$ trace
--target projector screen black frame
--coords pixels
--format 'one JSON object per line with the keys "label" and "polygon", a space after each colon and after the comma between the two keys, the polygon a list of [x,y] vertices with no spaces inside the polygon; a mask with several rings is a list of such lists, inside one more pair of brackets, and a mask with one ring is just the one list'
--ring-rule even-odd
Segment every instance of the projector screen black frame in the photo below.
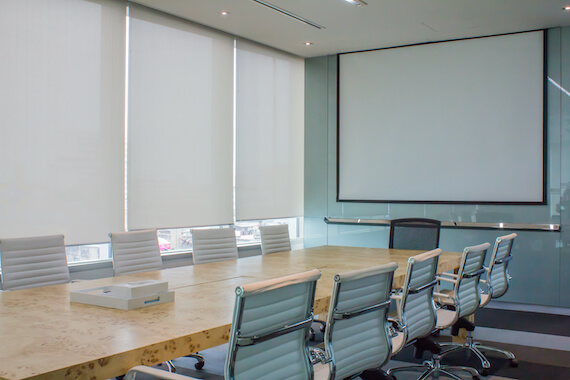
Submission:
{"label": "projector screen black frame", "polygon": [[[488,205],[547,205],[547,108],[547,29],[532,30],[509,33],[455,39],[421,43],[381,48],[339,53],[337,56],[337,72],[336,95],[337,99],[336,120],[337,127],[336,140],[336,202],[343,202],[366,203],[388,203],[411,204],[465,204]],[[474,201],[470,200],[460,201],[430,200],[400,200],[380,199],[376,200],[364,199],[341,199],[340,196],[340,56],[342,55],[374,51],[393,49],[416,46],[437,44],[456,41],[470,40],[532,32],[538,32],[543,31],[543,99],[542,136],[543,140],[542,147],[542,200],[525,202],[517,201]]]}

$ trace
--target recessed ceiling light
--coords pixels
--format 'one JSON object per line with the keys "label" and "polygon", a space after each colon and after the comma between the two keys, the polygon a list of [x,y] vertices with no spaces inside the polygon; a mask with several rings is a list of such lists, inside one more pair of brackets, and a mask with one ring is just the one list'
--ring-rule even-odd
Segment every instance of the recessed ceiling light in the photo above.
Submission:
{"label": "recessed ceiling light", "polygon": [[313,43],[309,41],[308,41],[304,43],[306,44],[304,45],[308,46],[313,45]]}
{"label": "recessed ceiling light", "polygon": [[226,11],[221,11],[221,13],[220,11],[221,15],[226,16],[230,14],[230,12]]}
{"label": "recessed ceiling light", "polygon": [[344,0],[347,2],[353,5],[357,6],[368,5],[365,1],[361,0]]}
{"label": "recessed ceiling light", "polygon": [[570,6],[566,6],[562,8],[563,10],[570,11]]}

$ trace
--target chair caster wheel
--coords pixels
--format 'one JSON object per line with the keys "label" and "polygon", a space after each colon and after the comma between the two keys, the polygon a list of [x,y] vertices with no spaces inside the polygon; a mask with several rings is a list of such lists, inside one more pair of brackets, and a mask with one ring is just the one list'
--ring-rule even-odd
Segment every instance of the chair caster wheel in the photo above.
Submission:
{"label": "chair caster wheel", "polygon": [[518,367],[518,360],[516,359],[510,359],[509,362],[509,366],[513,368]]}
{"label": "chair caster wheel", "polygon": [[198,370],[200,370],[204,367],[205,363],[206,362],[198,362],[195,364],[195,368]]}
{"label": "chair caster wheel", "polygon": [[324,333],[326,329],[326,326],[324,325],[320,325],[319,329],[320,331],[320,332]]}
{"label": "chair caster wheel", "polygon": [[484,368],[480,371],[479,371],[482,376],[488,376],[489,374],[489,369]]}
{"label": "chair caster wheel", "polygon": [[315,339],[315,333],[311,330],[309,333],[309,340],[311,341],[315,341],[316,337]]}

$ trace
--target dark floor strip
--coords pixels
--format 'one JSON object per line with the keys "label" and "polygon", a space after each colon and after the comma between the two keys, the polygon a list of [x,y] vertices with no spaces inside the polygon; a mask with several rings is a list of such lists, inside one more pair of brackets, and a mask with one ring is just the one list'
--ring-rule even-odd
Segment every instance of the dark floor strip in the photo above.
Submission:
{"label": "dark floor strip", "polygon": [[[487,356],[491,365],[490,374],[491,375],[523,380],[566,380],[570,379],[570,368],[558,366],[532,363],[524,361],[519,361],[517,368],[511,368],[508,360],[499,357]],[[473,355],[468,358],[465,352],[458,351],[447,355],[441,363],[451,365],[469,366],[478,370],[482,369],[481,363],[478,358]],[[422,359],[414,359],[414,347],[408,347],[393,358],[395,360],[419,364],[430,357],[430,353],[425,353]]]}
{"label": "dark floor strip", "polygon": [[475,322],[477,326],[489,327],[499,329],[521,331],[570,337],[570,316],[558,315],[530,312],[484,308],[483,308],[476,312],[475,317]]}

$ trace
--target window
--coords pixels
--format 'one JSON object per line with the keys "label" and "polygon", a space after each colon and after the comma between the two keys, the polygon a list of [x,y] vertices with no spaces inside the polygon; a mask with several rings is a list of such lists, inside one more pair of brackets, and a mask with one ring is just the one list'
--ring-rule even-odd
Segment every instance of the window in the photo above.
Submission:
{"label": "window", "polygon": [[[159,248],[163,255],[192,252],[191,225],[221,224],[204,228],[235,228],[239,247],[260,245],[259,225],[288,224],[293,245],[302,237],[303,209],[303,116],[304,60],[218,31],[135,4],[125,6],[121,1],[101,2],[79,1],[72,6],[61,0],[58,12],[68,12],[67,17],[48,17],[41,12],[34,12],[34,23],[17,23],[19,27],[34,27],[35,33],[6,34],[3,39],[12,39],[15,58],[3,75],[10,80],[6,109],[35,109],[14,122],[5,140],[20,151],[38,154],[7,154],[10,170],[14,171],[14,156],[23,169],[17,171],[36,181],[27,187],[10,181],[6,200],[33,188],[34,202],[23,208],[18,202],[11,202],[7,214],[31,213],[32,217],[19,217],[29,225],[28,219],[37,222],[33,229],[26,229],[10,220],[3,224],[5,236],[65,233],[68,264],[78,264],[112,260],[107,234],[115,231],[151,228],[158,226],[190,226],[185,228],[166,228],[157,230]],[[57,43],[65,55],[46,48],[45,35]],[[6,16],[6,21],[20,17],[26,9],[14,0],[12,4],[19,17]],[[40,115],[48,127],[42,129],[27,115]],[[44,70],[50,65],[57,67],[58,81],[45,80],[55,74]],[[52,135],[59,128],[55,138],[46,140],[66,149],[56,149],[45,142],[42,136]],[[253,164],[263,163],[262,157],[273,166],[254,169]],[[252,191],[258,178],[264,179],[260,192]],[[55,175],[42,169],[46,165],[59,170]],[[246,102],[252,90],[256,95],[254,102]],[[83,191],[76,191],[68,183],[79,184]],[[29,94],[35,102],[19,102]],[[263,171],[271,171],[275,178],[270,181]],[[260,70],[246,71],[252,62]],[[46,119],[38,110],[53,112]],[[20,50],[19,46],[33,46],[32,50]],[[273,107],[259,107],[256,102],[262,102]],[[256,128],[246,129],[252,119]],[[240,154],[234,158],[232,144]],[[68,150],[69,146],[81,146],[79,150]],[[48,92],[55,97],[36,96]],[[41,158],[45,150],[51,160]],[[48,193],[58,199],[44,199]],[[53,21],[67,19],[63,25]]]}
{"label": "window", "polygon": [[109,243],[104,243],[100,244],[78,245],[66,246],[66,251],[68,263],[84,263],[102,261],[111,259],[111,252]]}
{"label": "window", "polygon": [[[274,219],[236,222],[234,226],[236,231],[236,239],[238,247],[255,245],[259,245],[261,241],[259,227],[263,225],[288,224],[290,237],[294,246],[295,241],[302,240],[303,220],[300,216],[292,218]],[[162,254],[174,254],[192,251],[192,245],[191,228],[178,228],[176,229],[162,229],[158,230],[159,246]],[[200,227],[201,228],[227,228],[231,225],[224,225],[222,226]]]}

